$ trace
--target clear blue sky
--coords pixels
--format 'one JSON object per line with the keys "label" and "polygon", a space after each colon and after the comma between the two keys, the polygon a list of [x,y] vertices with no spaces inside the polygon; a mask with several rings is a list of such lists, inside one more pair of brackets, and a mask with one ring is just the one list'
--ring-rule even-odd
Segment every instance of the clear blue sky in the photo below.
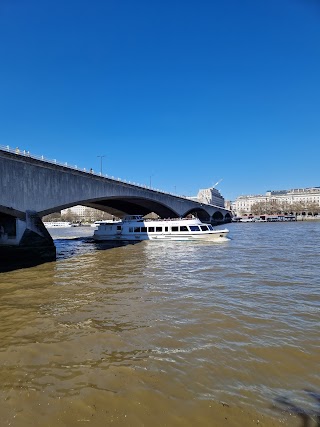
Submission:
{"label": "clear blue sky", "polygon": [[258,194],[270,190],[320,186],[320,0],[157,0],[0,0],[0,144],[28,150],[32,153],[100,171],[100,155],[104,155],[102,172],[142,184],[151,183],[155,188],[186,195],[196,195],[200,188],[208,188],[221,178],[218,187],[226,199],[233,199],[242,194]]}

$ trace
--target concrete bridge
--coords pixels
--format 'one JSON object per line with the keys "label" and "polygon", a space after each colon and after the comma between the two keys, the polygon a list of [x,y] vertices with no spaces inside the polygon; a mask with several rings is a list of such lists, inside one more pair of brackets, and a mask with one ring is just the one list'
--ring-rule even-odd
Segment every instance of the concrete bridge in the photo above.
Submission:
{"label": "concrete bridge", "polygon": [[77,205],[81,205],[102,210],[121,218],[127,214],[140,214],[145,215],[153,211],[162,218],[181,217],[191,214],[197,215],[201,220],[215,224],[229,222],[231,218],[230,211],[220,207],[197,202],[183,197],[94,173],[54,161],[50,161],[41,157],[32,156],[27,152],[16,151],[0,145],[0,248],[6,246],[30,246],[53,245],[52,240],[42,223],[41,218],[45,215]]}

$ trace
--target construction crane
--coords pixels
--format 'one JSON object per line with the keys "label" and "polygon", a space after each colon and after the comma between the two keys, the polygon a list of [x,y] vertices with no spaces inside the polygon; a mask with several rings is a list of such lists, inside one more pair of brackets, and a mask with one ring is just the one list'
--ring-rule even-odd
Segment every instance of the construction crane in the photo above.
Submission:
{"label": "construction crane", "polygon": [[214,188],[224,179],[221,179],[217,181],[212,187],[213,188]]}

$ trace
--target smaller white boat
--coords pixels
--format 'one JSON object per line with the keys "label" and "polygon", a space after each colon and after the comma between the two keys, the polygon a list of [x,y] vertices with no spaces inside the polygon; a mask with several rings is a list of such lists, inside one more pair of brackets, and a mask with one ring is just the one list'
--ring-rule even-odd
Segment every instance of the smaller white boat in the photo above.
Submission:
{"label": "smaller white boat", "polygon": [[44,222],[45,227],[48,228],[68,228],[73,226],[74,225],[70,222],[64,221],[53,221],[51,222]]}
{"label": "smaller white boat", "polygon": [[105,223],[112,223],[120,221],[118,220],[112,219],[110,220],[100,220],[96,221],[90,225],[92,226],[90,227],[93,227],[97,228],[100,224]]}
{"label": "smaller white boat", "polygon": [[194,217],[190,218],[162,219],[146,219],[139,215],[130,215],[121,220],[117,221],[101,222],[98,227],[94,232],[93,239],[97,241],[141,241],[145,240],[170,241],[219,241],[228,240],[227,236],[230,230],[226,229],[214,229],[211,224],[202,223],[199,219]]}

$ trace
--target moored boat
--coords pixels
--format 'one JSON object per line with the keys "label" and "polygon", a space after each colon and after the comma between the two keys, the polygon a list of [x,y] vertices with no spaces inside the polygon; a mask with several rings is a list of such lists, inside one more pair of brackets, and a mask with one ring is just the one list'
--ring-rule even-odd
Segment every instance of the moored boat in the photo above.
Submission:
{"label": "moored boat", "polygon": [[146,219],[139,215],[128,215],[123,220],[112,222],[101,222],[98,227],[94,232],[93,238],[97,241],[132,241],[155,240],[162,241],[167,240],[172,241],[219,241],[228,240],[229,229],[214,229],[211,224],[202,223],[199,219],[194,217],[190,218],[162,219]]}
{"label": "moored boat", "polygon": [[48,228],[68,228],[73,226],[74,225],[70,222],[64,221],[52,221],[50,222],[44,222],[45,227]]}

